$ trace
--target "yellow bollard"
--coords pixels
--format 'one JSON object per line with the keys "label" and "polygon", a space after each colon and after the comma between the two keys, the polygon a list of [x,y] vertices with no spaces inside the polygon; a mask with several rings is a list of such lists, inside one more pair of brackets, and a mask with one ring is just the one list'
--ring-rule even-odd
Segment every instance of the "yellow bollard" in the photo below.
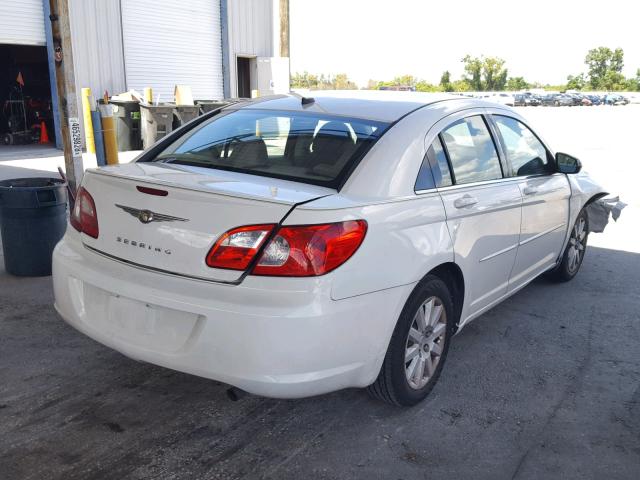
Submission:
{"label": "yellow bollard", "polygon": [[85,138],[87,153],[95,154],[95,146],[92,122],[91,117],[91,88],[82,88],[81,93],[82,107],[84,124]]}
{"label": "yellow bollard", "polygon": [[153,98],[153,91],[151,87],[145,87],[144,90],[144,99],[145,103],[150,104],[152,104]]}
{"label": "yellow bollard", "polygon": [[102,130],[103,134],[106,161],[107,165],[115,165],[119,163],[118,156],[117,136],[115,123],[115,119],[113,115],[113,105],[104,105],[100,107],[101,113]]}

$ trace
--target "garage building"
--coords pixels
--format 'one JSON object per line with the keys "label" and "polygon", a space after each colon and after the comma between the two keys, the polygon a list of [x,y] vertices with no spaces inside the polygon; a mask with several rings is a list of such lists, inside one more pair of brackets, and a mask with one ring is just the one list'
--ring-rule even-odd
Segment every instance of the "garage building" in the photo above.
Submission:
{"label": "garage building", "polygon": [[[261,95],[289,91],[288,39],[281,43],[281,8],[289,9],[287,0],[191,0],[187,3],[169,0],[68,0],[69,6],[77,97],[82,87],[90,87],[97,98],[107,91],[111,94],[152,86],[155,100],[172,101],[175,84],[190,85],[195,99],[217,99],[233,97],[249,97],[257,91]],[[49,16],[50,12],[49,0],[0,0],[0,103],[4,109],[0,113],[0,134],[38,128],[44,120],[51,138],[55,134],[57,146],[61,145],[57,113],[58,105],[54,78],[50,74],[54,69],[54,55]]]}

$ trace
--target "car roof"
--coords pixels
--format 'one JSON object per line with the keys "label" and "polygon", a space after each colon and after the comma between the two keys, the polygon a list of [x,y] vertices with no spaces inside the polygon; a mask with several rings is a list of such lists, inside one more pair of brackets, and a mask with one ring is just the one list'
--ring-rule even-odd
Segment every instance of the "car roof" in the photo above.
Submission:
{"label": "car roof", "polygon": [[[374,90],[352,91],[311,91],[298,94],[275,95],[232,105],[228,109],[254,109],[300,111],[339,115],[386,122],[393,122],[417,109],[436,102],[463,100],[473,100],[470,98],[441,93],[431,93],[404,91],[380,91]],[[303,98],[314,100],[303,104]],[[476,101],[481,105],[486,105],[486,102]]]}

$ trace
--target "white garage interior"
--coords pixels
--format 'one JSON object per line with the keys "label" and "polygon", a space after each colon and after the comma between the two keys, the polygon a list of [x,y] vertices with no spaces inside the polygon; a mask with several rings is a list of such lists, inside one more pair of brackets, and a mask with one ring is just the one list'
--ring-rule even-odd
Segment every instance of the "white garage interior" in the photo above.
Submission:
{"label": "white garage interior", "polygon": [[42,0],[23,0],[19,2],[7,0],[0,0],[0,144],[4,150],[13,151],[20,146],[28,146],[39,142],[42,122],[52,138],[54,133],[51,86],[47,52],[43,5]]}

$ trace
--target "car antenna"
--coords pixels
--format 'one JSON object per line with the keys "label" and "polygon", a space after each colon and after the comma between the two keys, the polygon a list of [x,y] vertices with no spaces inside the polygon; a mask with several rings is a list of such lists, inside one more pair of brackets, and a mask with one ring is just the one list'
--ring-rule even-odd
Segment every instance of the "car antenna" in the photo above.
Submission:
{"label": "car antenna", "polygon": [[[300,99],[301,101],[301,105],[304,106],[311,105],[315,103],[315,98],[311,97],[306,97],[297,92],[291,91],[290,94]],[[323,112],[325,110],[318,106],[316,107],[320,108]]]}

